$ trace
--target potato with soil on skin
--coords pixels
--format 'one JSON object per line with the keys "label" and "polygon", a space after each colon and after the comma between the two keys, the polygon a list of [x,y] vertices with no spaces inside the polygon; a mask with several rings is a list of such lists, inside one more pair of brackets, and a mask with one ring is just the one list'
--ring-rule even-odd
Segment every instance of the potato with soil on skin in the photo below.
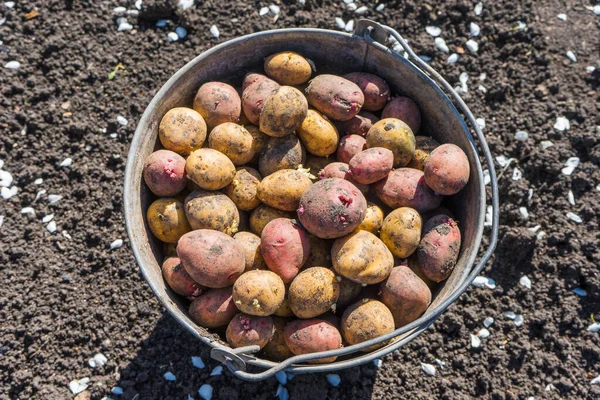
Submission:
{"label": "potato with soil on skin", "polygon": [[242,347],[254,345],[258,345],[262,349],[270,341],[274,334],[274,328],[273,319],[269,316],[256,316],[240,313],[235,316],[227,326],[226,335],[226,340],[232,348]]}
{"label": "potato with soil on skin", "polygon": [[312,177],[310,175],[309,178],[314,182],[319,181],[319,173],[328,165],[337,161],[335,155],[327,157],[318,157],[311,154],[307,154],[306,164],[305,162],[304,168],[308,169],[308,171]]}
{"label": "potato with soil on skin", "polygon": [[184,209],[184,205],[176,199],[172,198],[159,198],[151,204],[147,211],[146,218],[150,229],[154,236],[160,240],[167,243],[177,243],[180,238],[192,229],[187,219]]}
{"label": "potato with soil on skin", "polygon": [[367,208],[364,220],[354,231],[355,232],[362,230],[367,231],[377,236],[382,225],[383,224],[384,216],[383,210],[375,204],[371,202],[367,202]]}
{"label": "potato with soil on skin", "polygon": [[233,181],[223,189],[223,193],[231,199],[240,210],[250,211],[259,206],[261,202],[257,195],[257,189],[262,178],[259,173],[255,169],[248,167],[239,167],[236,171]]}
{"label": "potato with soil on skin", "polygon": [[372,126],[366,136],[367,148],[378,147],[383,147],[392,151],[394,156],[394,168],[406,166],[412,158],[416,144],[415,138],[412,131],[409,126],[399,119],[387,118],[379,121]]}
{"label": "potato with soil on skin", "polygon": [[239,311],[233,302],[232,293],[232,285],[224,288],[212,289],[203,294],[192,302],[189,307],[189,313],[192,320],[197,324],[205,328],[219,328],[227,325]]}
{"label": "potato with soil on skin", "polygon": [[230,159],[225,155],[217,150],[206,148],[201,149],[191,152],[186,161],[186,171],[189,178],[197,185],[201,188],[207,190],[219,190],[230,184],[234,178],[236,170],[234,165]]}
{"label": "potato with soil on skin", "polygon": [[253,164],[257,164],[261,155],[267,144],[269,136],[261,132],[257,126],[251,125],[243,125],[252,137],[252,142],[251,151],[253,156],[249,163]]}
{"label": "potato with soil on skin", "polygon": [[[394,318],[391,311],[381,302],[373,299],[363,299],[347,308],[344,313],[341,320],[341,332],[344,339],[351,345],[358,344],[381,336],[394,331]],[[370,346],[362,350],[364,352],[370,352],[386,345],[387,341],[380,344]]]}
{"label": "potato with soil on skin", "polygon": [[392,253],[378,237],[367,231],[359,231],[338,239],[333,244],[331,250],[332,261],[335,271],[344,277],[361,284],[374,284],[383,281],[389,274],[394,265],[394,261]]}
{"label": "potato with soil on skin", "polygon": [[146,184],[151,191],[158,196],[169,197],[175,196],[185,188],[187,183],[186,174],[186,162],[184,158],[178,154],[169,150],[159,150],[152,153],[145,161],[143,171],[143,177]]}
{"label": "potato with soil on skin", "polygon": [[361,136],[357,135],[349,135],[341,138],[338,148],[337,153],[337,158],[339,162],[347,163],[357,154],[363,151],[367,148],[367,143],[365,138]]}
{"label": "potato with soil on skin", "polygon": [[424,174],[422,171],[410,168],[400,168],[390,172],[387,177],[373,185],[373,186],[378,197],[384,204],[393,209],[404,207],[411,207],[422,213],[432,210],[440,206],[443,197],[437,194],[425,183]]}
{"label": "potato with soil on skin", "polygon": [[290,284],[286,285],[286,293],[283,301],[279,308],[275,311],[273,315],[281,317],[293,317],[295,316],[292,310],[291,309],[288,295],[289,291],[289,285]]}
{"label": "potato with soil on skin", "polygon": [[272,137],[268,140],[267,144],[259,158],[258,164],[260,173],[264,177],[270,175],[279,170],[286,169],[296,169],[306,161],[306,154],[305,149],[296,135],[289,135],[282,138],[276,138]]}
{"label": "potato with soil on skin", "polygon": [[325,74],[317,76],[310,81],[309,85],[306,89],[306,95],[309,103],[316,109],[330,118],[340,121],[345,121],[350,119],[356,115],[362,108],[364,101],[364,96],[360,88],[354,83],[340,76]]}
{"label": "potato with soil on skin", "polygon": [[340,121],[336,123],[337,128],[339,133],[343,136],[348,135],[358,135],[364,137],[368,132],[374,123],[380,120],[377,116],[372,113],[367,111],[362,110],[352,118],[346,121]]}
{"label": "potato with soil on skin", "polygon": [[432,294],[436,288],[437,283],[428,278],[424,273],[422,268],[418,260],[418,252],[414,252],[406,261],[406,266],[412,270],[429,288]]}
{"label": "potato with soil on skin", "polygon": [[306,319],[315,317],[324,313],[331,309],[337,302],[339,294],[339,284],[333,271],[324,267],[311,267],[299,273],[292,282],[289,289],[288,294],[291,309],[298,318]]}
{"label": "potato with soil on skin", "polygon": [[250,315],[263,316],[267,316],[273,314],[281,305],[284,299],[285,291],[285,287],[283,282],[279,276],[273,272],[268,270],[254,270],[243,273],[233,284],[233,297],[236,307],[242,312]]}
{"label": "potato with soil on skin", "polygon": [[367,205],[366,199],[356,186],[346,180],[335,178],[321,180],[309,187],[301,197],[297,214],[302,225],[312,234],[323,239],[337,238],[346,235],[354,230],[363,220],[365,216]]}
{"label": "potato with soil on skin", "polygon": [[344,307],[352,303],[357,297],[360,293],[363,286],[344,277],[340,276],[339,285],[339,294],[337,302],[337,309]]}
{"label": "potato with soil on skin", "polygon": [[285,284],[291,282],[298,273],[301,267],[307,260],[311,250],[311,244],[308,234],[300,225],[297,221],[285,218],[277,218],[267,224],[263,230],[261,236],[261,249],[265,262],[270,270],[279,275]]}
{"label": "potato with soil on skin", "polygon": [[309,62],[302,56],[296,52],[288,51],[284,51],[268,56],[264,62],[264,69],[266,74],[273,79],[283,85],[288,85],[292,86],[296,85],[300,85],[306,82],[310,79],[312,72],[312,68]]}
{"label": "potato with soil on skin", "polygon": [[231,235],[235,234],[239,229],[239,212],[234,202],[224,194],[220,192],[214,192],[202,190],[198,190],[191,193],[185,200],[185,212],[190,225],[194,230],[203,229],[211,229]]}
{"label": "potato with soil on skin", "polygon": [[195,110],[185,107],[177,107],[168,111],[163,117],[159,126],[159,140],[164,147],[183,156],[187,156],[193,151],[201,148],[206,139],[207,133],[207,126],[202,116]]}
{"label": "potato with soil on skin", "polygon": [[307,115],[308,107],[307,101],[302,92],[290,86],[281,86],[272,95],[268,97],[261,111],[259,119],[259,127],[261,132],[273,137],[282,137],[291,134],[300,126]]}
{"label": "potato with soil on skin", "polygon": [[251,231],[257,235],[261,236],[263,230],[266,225],[273,220],[279,218],[284,218],[293,219],[295,215],[291,212],[284,211],[270,207],[264,204],[262,204],[252,211],[249,222]]}
{"label": "potato with soil on skin", "polygon": [[274,327],[274,332],[273,336],[263,349],[263,353],[267,359],[275,361],[281,361],[294,356],[294,355],[286,344],[284,334],[284,329],[287,322],[283,317],[272,316]]}
{"label": "potato with soil on skin", "polygon": [[179,258],[175,256],[176,257],[168,257],[163,263],[161,267],[162,273],[167,285],[176,293],[192,300],[201,295],[206,289],[193,280],[185,270],[181,263]]}
{"label": "potato with soil on skin", "polygon": [[325,240],[309,234],[311,245],[311,249],[310,254],[307,260],[302,267],[304,269],[312,267],[323,267],[328,268],[332,267],[330,249],[330,244]]}
{"label": "potato with soil on skin", "polygon": [[453,144],[443,144],[433,150],[430,154],[424,168],[424,175],[426,184],[436,192],[443,195],[452,195],[457,193],[465,187],[469,180],[470,172],[470,166],[467,156],[461,148]]}
{"label": "potato with soil on skin", "polygon": [[432,150],[440,145],[432,138],[427,136],[415,136],[416,146],[411,160],[406,167],[411,168],[418,169],[422,171],[424,170],[425,163],[426,163]]}
{"label": "potato with soil on skin", "polygon": [[394,98],[389,101],[382,112],[381,119],[392,118],[400,119],[409,126],[415,135],[418,133],[421,125],[421,114],[418,105],[412,100],[409,98],[400,96]]}
{"label": "potato with soil on skin", "polygon": [[253,270],[265,270],[267,267],[264,261],[260,247],[260,237],[250,232],[243,232],[244,231],[236,233],[233,238],[239,243],[243,250],[245,258],[245,272]]}
{"label": "potato with soil on skin", "polygon": [[421,241],[418,247],[418,259],[424,274],[433,281],[438,283],[446,279],[451,273],[457,261],[459,255],[461,243],[461,234],[457,222],[453,219],[443,214],[431,218],[427,222],[424,227]]}
{"label": "potato with soil on skin", "polygon": [[189,232],[180,238],[177,247],[177,253],[185,269],[193,280],[204,286],[212,288],[220,288],[232,285],[243,272],[245,268],[244,252],[239,243],[225,233],[213,230],[202,229]]}
{"label": "potato with soil on skin", "polygon": [[339,141],[339,135],[335,126],[318,112],[309,108],[306,117],[297,129],[297,135],[308,152],[317,156],[327,156],[336,152]]}
{"label": "potato with soil on skin", "polygon": [[392,313],[396,329],[416,320],[424,313],[431,302],[431,292],[427,285],[409,268],[405,266],[398,266],[393,268],[388,278],[382,283],[380,292],[381,300],[388,308]]}
{"label": "potato with soil on skin", "polygon": [[290,169],[280,170],[264,178],[259,184],[257,188],[257,197],[264,203],[271,207],[286,211],[293,211],[297,209],[302,195],[312,184],[306,173]]}
{"label": "potato with soil on skin", "polygon": [[263,75],[256,73],[250,73],[245,76],[243,83],[241,102],[244,113],[250,122],[255,125],[259,125],[260,114],[266,101],[280,86],[277,82]]}
{"label": "potato with soil on skin", "polygon": [[386,177],[392,169],[394,158],[392,151],[388,149],[380,147],[373,147],[356,154],[349,162],[350,173],[353,179],[362,184],[372,184]]}
{"label": "potato with soil on skin", "polygon": [[224,123],[215,127],[210,133],[208,140],[209,147],[222,153],[228,157],[236,166],[242,165],[248,163],[254,156],[252,149],[253,139],[252,135],[248,132],[244,126],[233,123]]}
{"label": "potato with soil on skin", "polygon": [[363,92],[364,98],[363,110],[372,111],[377,111],[383,109],[386,104],[390,99],[391,91],[387,82],[378,76],[369,73],[361,72],[354,72],[344,75],[344,77],[357,85],[361,90]]}
{"label": "potato with soil on skin", "polygon": [[387,215],[383,222],[379,236],[394,256],[402,258],[406,258],[415,252],[419,244],[421,238],[422,220],[421,216],[415,209],[407,207],[401,207],[393,211]]}
{"label": "potato with soil on skin", "polygon": [[215,127],[220,124],[228,122],[239,123],[241,112],[241,100],[239,95],[235,88],[230,85],[220,82],[207,82],[200,87],[195,96],[193,103],[193,109],[199,113],[205,120],[209,132]]}
{"label": "potato with soil on skin", "polygon": [[[295,355],[299,355],[338,349],[343,347],[341,334],[337,328],[330,322],[316,318],[305,320],[295,320],[286,325],[284,329],[284,335],[287,346]],[[338,357],[334,356],[310,361],[307,362],[315,364],[333,362]]]}
{"label": "potato with soil on skin", "polygon": [[360,190],[363,194],[367,194],[369,191],[369,186],[355,181],[353,177],[350,172],[350,168],[348,164],[340,162],[334,162],[329,164],[318,173],[319,180],[334,178],[344,179],[350,182]]}

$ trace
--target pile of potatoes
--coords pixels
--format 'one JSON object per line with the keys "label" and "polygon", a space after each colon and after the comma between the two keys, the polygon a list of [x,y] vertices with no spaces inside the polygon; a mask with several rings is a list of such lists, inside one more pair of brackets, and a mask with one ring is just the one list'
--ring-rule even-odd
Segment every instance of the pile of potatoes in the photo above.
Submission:
{"label": "pile of potatoes", "polygon": [[[147,210],[147,224],[154,235],[165,244],[164,277],[171,290],[190,300],[189,316],[200,326],[223,335],[231,347],[259,345],[264,357],[277,361],[296,355],[324,351],[364,342],[400,328],[421,316],[430,304],[436,284],[449,277],[460,253],[461,233],[452,213],[441,206],[444,197],[458,193],[469,181],[469,163],[463,150],[452,144],[439,144],[431,137],[417,136],[422,121],[418,105],[409,98],[393,95],[385,79],[361,71],[342,76],[314,74],[313,62],[288,50],[264,59],[264,73],[247,73],[239,91],[224,82],[207,82],[198,89],[192,108],[180,107],[169,110],[160,123],[158,136],[163,147],[147,158],[142,175],[149,189],[158,197]],[[322,364],[336,359],[332,357],[313,361]]]}

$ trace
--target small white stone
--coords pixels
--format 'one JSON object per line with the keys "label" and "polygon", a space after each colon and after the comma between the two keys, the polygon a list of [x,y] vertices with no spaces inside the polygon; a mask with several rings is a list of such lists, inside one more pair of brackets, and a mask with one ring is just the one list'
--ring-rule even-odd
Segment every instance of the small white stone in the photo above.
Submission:
{"label": "small white stone", "polygon": [[48,223],[53,220],[54,216],[54,214],[47,214],[49,215],[45,215],[42,219],[42,223]]}
{"label": "small white stone", "polygon": [[475,15],[479,16],[482,12],[483,6],[482,2],[480,2],[476,4],[474,10]]}
{"label": "small white stone", "polygon": [[581,288],[576,288],[571,291],[579,296],[584,297],[588,296],[587,295],[587,291]]}
{"label": "small white stone", "polygon": [[566,216],[571,220],[579,224],[583,222],[582,218],[576,214],[572,212],[567,212]]}
{"label": "small white stone", "polygon": [[528,211],[526,207],[519,207],[519,212],[521,216],[525,219],[528,219],[529,215]]}
{"label": "small white stone", "polygon": [[522,276],[519,281],[520,285],[521,285],[528,289],[531,289],[532,285],[531,280],[526,276]]}
{"label": "small white stone", "polygon": [[508,311],[503,313],[506,318],[513,320],[516,318],[516,314],[515,313],[511,311]]}
{"label": "small white stone", "polygon": [[482,85],[480,85],[482,84],[478,85],[478,90],[484,93],[487,93],[487,89]]}
{"label": "small white stone", "polygon": [[166,372],[163,376],[165,380],[170,381],[176,381],[176,377],[173,373],[169,372]]}
{"label": "small white stone", "polygon": [[285,371],[280,371],[275,374],[275,376],[276,380],[282,385],[286,385],[287,381],[287,373],[286,375]]}
{"label": "small white stone", "polygon": [[550,383],[551,384],[549,384],[545,387],[545,391],[551,391],[555,389],[554,385]]}
{"label": "small white stone", "polygon": [[36,202],[45,194],[46,194],[47,191],[45,189],[41,189],[43,190],[38,191],[34,200],[34,202]]}
{"label": "small white stone", "polygon": [[376,368],[380,368],[381,367],[383,363],[381,359],[377,358],[378,359],[373,360],[373,362]]}
{"label": "small white stone", "polygon": [[522,177],[522,172],[517,168],[513,169],[512,180],[517,181],[521,179]]}
{"label": "small white stone", "polygon": [[384,10],[385,6],[385,5],[386,4],[382,3],[378,5],[375,10],[378,12],[382,12]]}
{"label": "small white stone", "polygon": [[480,128],[481,129],[485,129],[486,125],[485,120],[484,118],[478,118],[477,117],[476,122]]}
{"label": "small white stone", "polygon": [[488,171],[487,169],[483,171],[484,185],[489,185],[491,183],[491,179],[489,169]]}
{"label": "small white stone", "polygon": [[436,371],[435,367],[431,364],[425,363],[421,363],[421,368],[427,375],[434,376],[436,375]]}
{"label": "small white stone", "polygon": [[479,36],[480,33],[480,29],[479,25],[473,22],[471,22],[469,27],[470,31],[470,34],[475,37]]}
{"label": "small white stone", "polygon": [[5,24],[6,20],[6,17],[2,17],[0,20],[0,26]]}
{"label": "small white stone", "polygon": [[128,31],[133,29],[133,27],[126,19],[125,21],[121,21],[121,23],[119,23],[117,30],[122,32],[123,31]]}
{"label": "small white stone", "polygon": [[22,209],[21,210],[21,214],[26,215],[35,215],[35,210],[31,207],[26,207]]}
{"label": "small white stone", "polygon": [[67,231],[63,230],[62,233],[62,235],[66,238],[70,240],[72,240],[72,237],[71,236]]}
{"label": "small white stone", "polygon": [[359,7],[353,2],[348,4],[347,5],[347,9],[350,11],[354,11]]}
{"label": "small white stone", "polygon": [[483,325],[487,328],[488,328],[494,323],[495,319],[492,317],[488,317],[483,321]]}
{"label": "small white stone", "polygon": [[4,216],[0,216],[0,228],[1,228],[4,222],[5,217]]}
{"label": "small white stone", "polygon": [[460,58],[458,54],[456,53],[452,53],[447,59],[447,63],[448,63],[452,64],[458,62],[459,58]]}
{"label": "small white stone", "polygon": [[571,175],[580,163],[580,159],[577,157],[571,157],[565,162],[564,167],[561,171],[563,174],[567,175]]}
{"label": "small white stone", "polygon": [[528,139],[528,133],[524,131],[517,131],[515,134],[515,139],[518,140],[524,141]]}
{"label": "small white stone", "polygon": [[135,7],[139,10],[143,9],[142,8],[142,6],[143,0],[136,0],[135,5]]}
{"label": "small white stone", "polygon": [[481,340],[478,336],[471,334],[470,335],[470,339],[471,348],[475,348],[473,349],[480,348],[481,346]]}
{"label": "small white stone", "polygon": [[444,369],[444,366],[445,368],[446,363],[438,359],[435,359],[436,364],[442,369]]}
{"label": "small white stone", "polygon": [[71,391],[73,394],[77,394],[87,389],[90,378],[86,377],[78,380],[74,380],[69,383],[69,387]]}
{"label": "small white stone", "polygon": [[559,117],[558,116],[554,125],[554,129],[556,129],[560,131],[564,131],[570,129],[570,123],[568,119],[562,116]]}
{"label": "small white stone", "polygon": [[223,369],[223,367],[221,366],[217,366],[211,371],[210,376],[218,376],[222,375]]}
{"label": "small white stone", "polygon": [[478,276],[473,280],[472,285],[479,288],[481,288],[486,287],[492,290],[496,288],[496,284],[494,280],[490,278],[482,276]]}
{"label": "small white stone", "polygon": [[570,60],[573,62],[577,62],[577,59],[575,55],[572,51],[567,51],[566,55],[569,59]]}
{"label": "small white stone", "polygon": [[541,225],[536,225],[536,226],[528,228],[528,230],[534,233],[538,232],[539,230],[540,228],[541,230]]}
{"label": "small white stone", "polygon": [[8,69],[12,69],[16,70],[20,68],[20,62],[16,61],[8,61],[4,66],[4,68]]}
{"label": "small white stone", "polygon": [[482,328],[477,334],[478,337],[484,339],[490,336],[490,333],[488,329],[484,328]]}
{"label": "small white stone", "polygon": [[366,13],[368,11],[368,7],[364,6],[361,6],[355,10],[355,14],[360,15]]}
{"label": "small white stone", "polygon": [[503,156],[496,156],[495,159],[499,166],[502,167],[506,167],[511,163],[513,159],[507,157],[502,155]]}
{"label": "small white stone", "polygon": [[276,15],[279,14],[280,10],[280,7],[276,5],[273,4],[268,6],[270,11],[274,14]]}
{"label": "small white stone", "polygon": [[337,374],[330,374],[326,375],[326,377],[327,381],[334,387],[338,387],[341,382],[341,379],[339,375]]}
{"label": "small white stone", "polygon": [[18,188],[15,186],[13,186],[9,188],[7,187],[2,187],[0,191],[0,196],[5,199],[9,199],[14,196],[18,193]]}
{"label": "small white stone", "polygon": [[488,205],[486,209],[485,219],[484,222],[484,226],[492,226],[493,211],[493,207],[490,205]]}
{"label": "small white stone", "polygon": [[116,119],[117,123],[123,126],[127,126],[128,124],[128,120],[124,117],[119,115]]}
{"label": "small white stone", "polygon": [[213,37],[218,38],[219,38],[220,34],[218,27],[216,25],[212,25],[210,28],[210,33]]}
{"label": "small white stone", "polygon": [[440,28],[436,26],[427,26],[426,28],[426,32],[430,35],[434,37],[440,36],[441,32],[441,28]]}
{"label": "small white stone", "polygon": [[540,142],[540,146],[542,147],[542,150],[544,150],[550,147],[554,146],[553,142],[548,140],[544,140]]}
{"label": "small white stone", "polygon": [[592,11],[593,11],[595,15],[600,15],[600,4],[596,4],[595,6],[594,4]]}
{"label": "small white stone", "polygon": [[73,162],[72,158],[66,158],[58,165],[61,167],[68,167],[73,164],[71,163]]}
{"label": "small white stone", "polygon": [[8,1],[3,4],[8,8],[12,8],[14,7],[16,3],[13,1]]}
{"label": "small white stone", "polygon": [[469,51],[473,52],[474,53],[478,52],[479,48],[479,46],[477,42],[471,39],[469,39],[466,43],[465,45]]}
{"label": "small white stone", "polygon": [[119,248],[123,245],[123,241],[122,239],[118,239],[114,241],[110,244],[110,250],[114,250]]}
{"label": "small white stone", "polygon": [[440,37],[436,37],[434,41],[435,44],[438,49],[446,53],[449,53],[449,49],[444,39]]}
{"label": "small white stone", "polygon": [[169,20],[167,19],[160,19],[156,22],[155,26],[161,28],[165,27],[168,24]]}
{"label": "small white stone", "polygon": [[563,13],[557,15],[557,18],[563,21],[566,21],[567,19],[567,15]]}
{"label": "small white stone", "polygon": [[[600,384],[600,375],[598,375],[598,376],[590,381],[591,385]],[[595,8],[597,7],[599,12],[598,11],[597,15],[600,15],[600,6],[596,5]]]}
{"label": "small white stone", "polygon": [[35,185],[39,185],[43,183],[43,179],[41,178],[37,178],[34,182]]}
{"label": "small white stone", "polygon": [[193,6],[194,2],[194,0],[178,0],[178,1],[177,5],[183,10],[185,10]]}
{"label": "small white stone", "polygon": [[572,191],[573,190],[569,190],[568,195],[568,202],[572,205],[574,206],[575,204],[575,200],[574,195]]}
{"label": "small white stone", "polygon": [[196,368],[200,369],[204,369],[205,367],[205,365],[201,357],[197,356],[193,356],[192,358],[191,356],[192,365]]}
{"label": "small white stone", "polygon": [[533,189],[530,188],[528,191],[528,200],[529,202],[532,198],[534,193]]}
{"label": "small white stone", "polygon": [[262,7],[259,11],[259,16],[263,16],[267,14],[268,14],[269,10],[269,7]]}
{"label": "small white stone", "polygon": [[7,171],[1,170],[0,168],[0,187],[10,187],[13,182],[13,178],[12,174]]}
{"label": "small white stone", "polygon": [[592,73],[597,69],[593,66],[587,66],[586,68],[586,72],[591,73]]}
{"label": "small white stone", "polygon": [[203,400],[211,400],[213,395],[213,387],[209,384],[203,384],[198,391],[198,393]]}
{"label": "small white stone", "polygon": [[57,227],[55,221],[51,221],[46,227],[49,232],[51,233],[55,233],[57,229]]}
{"label": "small white stone", "polygon": [[521,314],[517,314],[514,319],[513,321],[516,326],[518,327],[522,326],[524,319],[523,321],[523,316]]}
{"label": "small white stone", "polygon": [[88,363],[92,368],[104,366],[107,362],[108,361],[106,357],[101,353],[97,353],[94,357],[88,360]]}
{"label": "small white stone", "polygon": [[354,20],[351,20],[347,22],[344,29],[346,32],[350,32],[354,30]]}
{"label": "small white stone", "polygon": [[594,322],[594,323],[589,326],[588,326],[586,330],[592,332],[600,332],[600,322]]}
{"label": "small white stone", "polygon": [[126,12],[126,7],[125,7],[120,6],[115,8],[114,7],[113,12],[116,14],[121,14]]}
{"label": "small white stone", "polygon": [[544,231],[540,231],[537,235],[536,237],[539,241],[540,240],[547,235],[546,234]]}
{"label": "small white stone", "polygon": [[49,204],[51,204],[55,203],[59,201],[64,197],[60,195],[50,195],[49,194],[48,199]]}
{"label": "small white stone", "polygon": [[344,29],[346,24],[345,23],[342,18],[337,17],[336,16],[335,21],[337,28],[342,29]]}
{"label": "small white stone", "polygon": [[187,35],[187,30],[184,28],[180,26],[175,29],[175,31],[179,39],[184,39]]}

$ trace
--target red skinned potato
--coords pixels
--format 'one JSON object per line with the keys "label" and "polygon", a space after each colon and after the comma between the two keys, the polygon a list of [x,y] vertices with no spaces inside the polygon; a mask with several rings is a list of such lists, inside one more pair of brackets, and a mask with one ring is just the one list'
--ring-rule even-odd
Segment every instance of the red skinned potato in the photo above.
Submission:
{"label": "red skinned potato", "polygon": [[349,165],[351,177],[358,182],[364,184],[370,184],[378,181],[386,177],[392,169],[394,158],[392,151],[388,149],[379,147],[373,147],[359,153],[350,160]]}
{"label": "red skinned potato", "polygon": [[337,178],[323,179],[309,187],[302,195],[297,213],[301,223],[309,232],[318,237],[325,239],[337,238],[351,233],[363,220],[366,213],[367,203],[364,196],[357,187],[348,181]]}
{"label": "red skinned potato", "polygon": [[[315,318],[304,320],[295,320],[286,325],[284,329],[284,337],[289,349],[296,355],[308,354],[312,353],[338,349],[343,347],[340,333],[336,327],[330,322],[320,319]],[[308,361],[315,364],[334,362],[337,356]]]}
{"label": "red skinned potato", "polygon": [[291,282],[298,273],[303,264],[307,261],[311,250],[311,243],[307,232],[294,220],[283,218],[277,218],[268,223],[264,228],[261,235],[261,249],[265,262],[270,270],[279,275],[285,283]]}
{"label": "red skinned potato", "polygon": [[204,119],[209,131],[218,125],[227,122],[239,123],[241,112],[241,99],[234,87],[221,82],[209,82],[202,85],[199,89],[193,101],[193,109],[197,111]]}
{"label": "red skinned potato", "polygon": [[363,109],[369,111],[376,111],[382,109],[390,99],[391,92],[389,86],[385,80],[373,74],[362,72],[354,72],[344,75],[344,77],[357,85],[363,93],[364,99]]}
{"label": "red skinned potato", "polygon": [[346,121],[341,121],[336,124],[339,132],[341,136],[348,135],[354,135],[365,136],[374,123],[375,123],[380,119],[372,113],[367,111],[362,110],[352,118]]}
{"label": "red skinned potato", "polygon": [[349,135],[343,137],[340,141],[337,152],[337,158],[339,162],[347,163],[357,154],[365,150],[367,147],[366,139],[364,137],[357,135]]}
{"label": "red skinned potato", "polygon": [[417,319],[424,313],[431,302],[431,292],[429,288],[411,269],[406,266],[398,266],[393,268],[388,278],[382,283],[380,292],[381,300],[390,310],[394,318],[395,328],[397,329]]}
{"label": "red skinned potato", "polygon": [[233,348],[257,345],[262,349],[270,341],[274,334],[274,326],[273,319],[269,316],[256,316],[240,313],[233,318],[229,324],[226,331],[226,337],[227,341]]}
{"label": "red skinned potato", "polygon": [[409,168],[400,168],[390,172],[386,178],[374,184],[375,191],[380,200],[389,207],[393,209],[401,207],[411,207],[422,213],[435,209],[441,204],[442,197],[429,188],[425,182],[423,171]]}
{"label": "red skinned potato", "polygon": [[418,260],[418,255],[415,251],[406,261],[406,266],[412,270],[429,288],[432,294],[436,288],[437,283],[432,281],[425,275],[421,266]]}
{"label": "red skinned potato", "polygon": [[451,273],[457,261],[459,255],[461,243],[461,234],[456,221],[446,215],[438,215],[428,220],[424,227],[422,238],[417,250],[418,259],[424,274],[430,279],[435,282],[440,282],[446,279]]}
{"label": "red skinned potato", "polygon": [[334,75],[323,74],[317,76],[310,81],[309,85],[306,89],[306,94],[308,101],[311,105],[322,113],[335,120],[342,121],[348,120],[355,116],[362,108],[364,101],[364,96],[360,88],[354,83],[344,78]]}
{"label": "red skinned potato", "polygon": [[143,171],[144,181],[152,192],[158,196],[167,197],[175,196],[185,188],[187,183],[185,167],[186,167],[186,162],[184,158],[175,152],[168,150],[158,150],[151,154],[146,160]]}
{"label": "red skinned potato", "polygon": [[401,120],[409,126],[414,134],[417,134],[420,128],[421,122],[421,115],[419,107],[414,101],[409,98],[400,96],[394,98],[388,102],[383,111],[381,117],[382,119],[389,118],[396,118]]}
{"label": "red skinned potato", "polygon": [[470,174],[470,168],[468,158],[462,149],[453,144],[443,144],[433,150],[430,154],[425,166],[424,171],[425,181],[430,188],[443,195],[452,195],[457,193],[464,188],[468,182]]}
{"label": "red skinned potato", "polygon": [[416,145],[415,137],[409,126],[399,119],[388,118],[381,120],[374,124],[367,134],[366,141],[368,148],[377,147],[383,147],[392,151],[394,155],[394,167],[403,167],[407,165],[412,158]]}
{"label": "red skinned potato", "polygon": [[242,106],[244,113],[250,122],[255,125],[259,125],[259,118],[264,104],[270,95],[277,91],[280,85],[276,82],[266,76],[256,73],[249,73],[244,77],[242,92]]}
{"label": "red skinned potato", "polygon": [[175,292],[191,300],[195,299],[203,293],[206,289],[193,280],[185,270],[181,264],[179,257],[168,257],[163,263],[161,269],[165,280],[170,288]]}
{"label": "red skinned potato", "polygon": [[266,225],[273,220],[277,218],[286,218],[290,219],[294,218],[294,213],[280,210],[268,206],[264,204],[262,204],[252,211],[249,220],[249,226],[251,231],[257,235],[261,236],[263,230]]}
{"label": "red skinned potato", "polygon": [[232,296],[232,286],[216,289],[212,289],[200,296],[191,303],[189,309],[189,313],[192,320],[197,324],[205,328],[217,328],[227,325],[239,311],[235,305]]}
{"label": "red skinned potato", "polygon": [[202,229],[187,233],[180,238],[177,247],[177,253],[185,269],[192,278],[201,285],[213,288],[220,288],[232,285],[245,269],[245,260],[244,253],[239,243],[225,233],[212,230]]}
{"label": "red skinned potato", "polygon": [[336,178],[348,180],[353,184],[364,194],[369,193],[369,186],[367,185],[356,182],[352,175],[350,173],[350,168],[348,164],[340,162],[333,162],[324,167],[320,172],[318,176],[320,181],[321,180],[332,178]]}
{"label": "red skinned potato", "polygon": [[299,90],[290,86],[280,86],[272,95],[268,97],[262,108],[259,119],[259,127],[261,132],[273,137],[281,137],[286,136],[294,132],[302,123],[307,116],[308,108],[307,100]]}

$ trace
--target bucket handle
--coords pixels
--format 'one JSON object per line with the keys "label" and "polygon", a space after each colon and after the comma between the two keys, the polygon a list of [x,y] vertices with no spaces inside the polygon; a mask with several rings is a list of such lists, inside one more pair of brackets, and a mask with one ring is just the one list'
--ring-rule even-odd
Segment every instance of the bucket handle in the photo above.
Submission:
{"label": "bucket handle", "polygon": [[[470,110],[460,96],[442,76],[417,56],[400,34],[392,28],[367,19],[360,19],[357,24],[356,35],[362,35],[367,41],[372,42],[376,41],[383,44],[387,38],[388,34],[395,38],[407,54],[407,58],[417,66],[428,73],[433,80],[444,88],[452,97],[474,130],[487,165],[491,182],[491,192],[492,222],[490,234],[489,246],[477,265],[473,267],[465,281],[443,302],[437,306],[435,311],[414,321],[407,325],[385,335],[354,345],[318,353],[300,355],[289,358],[260,373],[251,373],[246,371],[246,360],[253,360],[251,354],[260,351],[260,346],[250,346],[234,349],[223,346],[219,346],[212,349],[210,354],[212,358],[221,362],[236,376],[247,381],[261,381],[273,376],[280,371],[294,369],[293,364],[301,363],[323,358],[346,355],[362,350],[367,347],[379,344],[414,330],[409,336],[393,344],[394,350],[407,343],[433,323],[468,287],[483,268],[494,252],[498,239],[499,211],[499,197],[497,181],[493,158],[482,131]],[[359,365],[364,361],[364,356],[357,359],[346,360],[335,364],[337,369],[349,368]],[[322,372],[330,370],[325,363],[322,367],[316,364],[310,370],[314,372]],[[381,356],[389,352],[389,348],[385,347],[377,352]]]}

